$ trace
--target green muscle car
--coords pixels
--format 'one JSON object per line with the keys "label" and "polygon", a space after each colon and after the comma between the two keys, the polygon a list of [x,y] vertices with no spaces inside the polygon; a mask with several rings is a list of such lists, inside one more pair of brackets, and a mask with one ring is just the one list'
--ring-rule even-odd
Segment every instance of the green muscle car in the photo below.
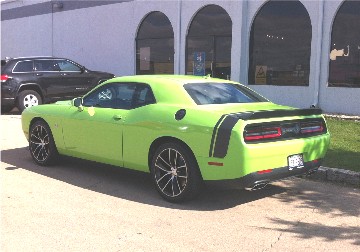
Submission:
{"label": "green muscle car", "polygon": [[65,155],[151,173],[156,188],[162,197],[169,201],[178,202],[195,197],[200,190],[203,181],[220,180],[236,180],[244,188],[260,188],[272,181],[297,175],[311,173],[317,170],[328,148],[330,136],[320,109],[299,109],[275,104],[245,86],[235,82],[207,77],[167,75],[144,75],[115,78],[104,82],[84,96],[68,101],[61,101],[53,104],[30,107],[22,113],[22,125],[24,133],[29,142],[30,154],[38,165],[48,165],[55,162],[59,155]]}

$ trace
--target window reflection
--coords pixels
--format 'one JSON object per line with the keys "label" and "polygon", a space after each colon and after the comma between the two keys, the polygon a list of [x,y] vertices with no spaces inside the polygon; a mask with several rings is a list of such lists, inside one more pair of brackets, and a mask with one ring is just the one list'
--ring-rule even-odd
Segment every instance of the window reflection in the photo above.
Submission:
{"label": "window reflection", "polygon": [[304,6],[297,0],[295,1],[269,1],[262,7],[256,16],[252,25],[250,39],[249,62],[249,71],[248,76],[249,80],[249,84],[288,85],[309,86],[310,59],[311,49],[311,33],[312,31],[310,18]]}
{"label": "window reflection", "polygon": [[211,76],[226,79],[230,79],[231,69],[231,57],[232,23],[231,19],[227,12],[222,8],[216,5],[208,5],[199,11],[194,18],[190,26],[187,37],[187,56],[186,73],[193,75],[205,75],[210,74]]}
{"label": "window reflection", "polygon": [[169,20],[162,12],[152,12],[145,18],[141,24],[137,35],[136,44],[136,74],[174,74],[174,38],[173,29]]}
{"label": "window reflection", "polygon": [[333,25],[331,41],[330,61],[329,70],[329,87],[360,87],[360,34],[359,30],[360,20],[360,1],[345,1],[340,8],[335,18]]}

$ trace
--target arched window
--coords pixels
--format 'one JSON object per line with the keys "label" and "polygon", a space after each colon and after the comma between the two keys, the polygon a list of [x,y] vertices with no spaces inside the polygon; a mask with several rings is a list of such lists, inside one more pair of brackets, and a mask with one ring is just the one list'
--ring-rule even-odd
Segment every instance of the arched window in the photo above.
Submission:
{"label": "arched window", "polygon": [[260,9],[253,22],[250,37],[249,66],[248,79],[250,84],[286,85],[289,86],[309,86],[309,81],[311,46],[311,36],[312,30],[310,18],[307,11],[300,1],[296,0],[288,1],[274,1],[270,0]]}
{"label": "arched window", "polygon": [[347,87],[360,88],[360,1],[344,1],[337,14],[334,20],[331,38],[330,65],[329,63],[329,78],[328,85],[331,87]]}
{"label": "arched window", "polygon": [[136,74],[174,74],[174,35],[172,25],[164,13],[156,11],[148,14],[142,22],[138,31],[136,41]]}
{"label": "arched window", "polygon": [[211,74],[211,76],[226,79],[230,79],[231,69],[231,53],[232,31],[232,22],[230,17],[224,9],[216,5],[208,5],[200,10],[195,16],[192,21],[188,31],[186,45],[187,54],[186,73],[194,75],[202,75]]}

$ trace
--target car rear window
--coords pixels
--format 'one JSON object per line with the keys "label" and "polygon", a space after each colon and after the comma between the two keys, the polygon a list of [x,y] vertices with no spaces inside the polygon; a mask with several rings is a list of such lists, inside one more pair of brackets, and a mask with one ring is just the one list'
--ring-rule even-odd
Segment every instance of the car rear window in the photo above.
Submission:
{"label": "car rear window", "polygon": [[214,104],[241,103],[265,102],[269,101],[263,97],[251,90],[247,88],[240,85],[228,83],[192,83],[190,84],[185,84],[184,88],[195,102],[197,105]]}
{"label": "car rear window", "polygon": [[13,72],[31,72],[33,69],[33,61],[22,61],[18,62],[15,66],[13,70]]}

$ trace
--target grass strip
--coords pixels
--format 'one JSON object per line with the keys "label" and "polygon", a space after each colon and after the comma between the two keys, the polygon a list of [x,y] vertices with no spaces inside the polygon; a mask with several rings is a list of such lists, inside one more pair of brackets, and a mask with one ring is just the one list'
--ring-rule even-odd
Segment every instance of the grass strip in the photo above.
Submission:
{"label": "grass strip", "polygon": [[331,135],[330,146],[324,160],[323,166],[334,168],[338,168],[350,170],[360,172],[360,122],[353,120],[344,120],[331,118],[327,118],[327,126],[329,131]]}

